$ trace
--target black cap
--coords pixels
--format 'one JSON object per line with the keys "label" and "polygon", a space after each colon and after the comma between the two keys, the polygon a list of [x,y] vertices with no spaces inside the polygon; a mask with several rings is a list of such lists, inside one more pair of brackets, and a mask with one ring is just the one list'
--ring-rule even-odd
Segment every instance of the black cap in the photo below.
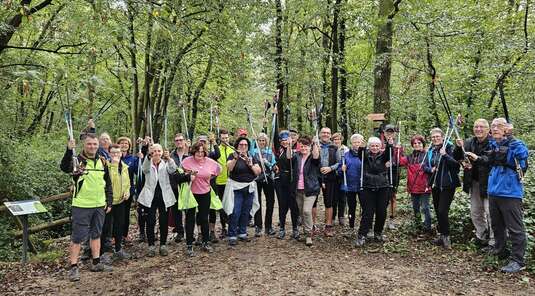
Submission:
{"label": "black cap", "polygon": [[384,131],[391,132],[396,132],[396,127],[394,125],[390,124],[389,124],[385,126]]}

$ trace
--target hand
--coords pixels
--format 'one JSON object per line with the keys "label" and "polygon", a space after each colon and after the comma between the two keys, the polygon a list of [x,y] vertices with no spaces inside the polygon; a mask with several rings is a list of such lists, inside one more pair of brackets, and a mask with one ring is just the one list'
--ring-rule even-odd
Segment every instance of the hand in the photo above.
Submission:
{"label": "hand", "polygon": [[470,160],[475,161],[478,159],[478,156],[472,152],[466,152],[465,154]]}
{"label": "hand", "polygon": [[464,147],[464,141],[461,139],[456,139],[456,145],[459,147]]}
{"label": "hand", "polygon": [[392,164],[391,163],[390,161],[387,161],[385,164],[386,167],[389,168],[390,168]]}
{"label": "hand", "polygon": [[440,153],[443,157],[446,153],[446,146],[442,146],[442,147],[439,152],[440,152]]}
{"label": "hand", "polygon": [[106,213],[106,214],[110,213],[110,212],[112,208],[107,206],[105,209]]}
{"label": "hand", "polygon": [[143,159],[144,157],[143,153],[142,152],[138,152],[137,155],[138,158]]}
{"label": "hand", "polygon": [[252,158],[248,157],[246,158],[247,160],[247,164],[250,168],[251,167],[253,166],[253,162]]}
{"label": "hand", "polygon": [[123,199],[122,197],[123,201],[127,201],[129,198],[129,194],[125,193],[123,195]]}
{"label": "hand", "polygon": [[341,170],[344,172],[346,172],[347,168],[347,165],[343,164],[345,165],[342,165]]}
{"label": "hand", "polygon": [[320,172],[323,174],[327,174],[331,172],[332,171],[331,167],[322,167],[321,169],[320,167]]}
{"label": "hand", "polygon": [[279,170],[278,166],[275,165],[273,168],[273,172],[276,174],[280,173],[279,172]]}
{"label": "hand", "polygon": [[317,136],[314,136],[312,141],[314,142],[312,143],[319,143],[319,140]]}
{"label": "hand", "polygon": [[88,121],[87,125],[88,127],[93,129],[95,128],[95,124],[92,118],[91,117]]}
{"label": "hand", "polygon": [[68,141],[67,146],[69,150],[72,150],[76,147],[76,143],[74,139]]}
{"label": "hand", "polygon": [[435,173],[437,169],[436,167],[432,167],[431,172],[431,173]]}
{"label": "hand", "polygon": [[216,139],[215,136],[215,134],[214,133],[210,133],[209,136],[209,142],[210,144],[214,144]]}

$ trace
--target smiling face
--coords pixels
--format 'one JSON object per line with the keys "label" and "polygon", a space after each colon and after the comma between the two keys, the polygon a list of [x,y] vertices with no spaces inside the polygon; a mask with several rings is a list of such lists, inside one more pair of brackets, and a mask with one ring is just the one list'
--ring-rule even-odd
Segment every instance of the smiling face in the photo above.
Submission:
{"label": "smiling face", "polygon": [[331,132],[330,128],[325,127],[321,129],[320,134],[320,140],[325,143],[331,142],[330,141],[331,136]]}
{"label": "smiling face", "polygon": [[113,148],[113,146],[110,150],[110,154],[113,163],[118,163],[120,161],[122,153],[120,148]]}
{"label": "smiling face", "polygon": [[261,137],[257,139],[257,141],[259,148],[265,148],[267,146],[267,142],[266,138],[262,137]]}
{"label": "smiling face", "polygon": [[103,133],[99,138],[99,143],[102,148],[106,150],[108,150],[111,144],[111,140],[110,136],[106,133]]}
{"label": "smiling face", "polygon": [[128,141],[126,140],[122,140],[117,144],[121,147],[120,149],[122,153],[128,153],[130,149],[130,145]]}
{"label": "smiling face", "polygon": [[247,153],[249,146],[248,148],[248,143],[245,139],[241,140],[238,144],[238,152],[243,153]]}
{"label": "smiling face", "polygon": [[422,142],[421,141],[416,139],[417,140],[414,140],[411,144],[412,148],[416,151],[422,151],[424,150],[424,146]]}
{"label": "smiling face", "polygon": [[96,138],[90,137],[89,136],[84,139],[84,152],[87,156],[91,157],[95,157],[96,154],[99,147],[99,142]]}
{"label": "smiling face", "polygon": [[197,161],[202,160],[205,158],[206,154],[205,149],[204,151],[204,146],[200,146],[197,151],[195,151],[194,157]]}
{"label": "smiling face", "polygon": [[488,135],[490,130],[489,125],[487,121],[483,119],[478,119],[480,120],[476,120],[473,127],[473,132],[476,138],[480,140],[485,139]]}
{"label": "smiling face", "polygon": [[163,150],[161,146],[159,145],[152,145],[150,149],[152,157],[153,162],[158,163],[161,159],[163,152]]}
{"label": "smiling face", "polygon": [[220,136],[220,138],[221,142],[225,144],[225,145],[229,145],[229,138],[230,140],[229,134],[223,133]]}
{"label": "smiling face", "polygon": [[342,145],[342,141],[340,137],[336,137],[334,139],[333,137],[333,142],[339,149]]}
{"label": "smiling face", "polygon": [[175,143],[175,147],[180,150],[184,148],[185,146],[185,140],[183,136],[179,135],[180,136],[176,136],[174,140]]}
{"label": "smiling face", "polygon": [[431,141],[434,146],[438,146],[442,144],[444,140],[442,133],[438,132],[433,132],[431,135]]}

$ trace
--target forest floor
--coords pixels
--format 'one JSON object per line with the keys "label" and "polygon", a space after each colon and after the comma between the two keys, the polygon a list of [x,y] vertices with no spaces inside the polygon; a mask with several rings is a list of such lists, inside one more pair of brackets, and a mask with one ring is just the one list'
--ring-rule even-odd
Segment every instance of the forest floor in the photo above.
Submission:
{"label": "forest floor", "polygon": [[[186,257],[184,244],[169,243],[169,257],[146,257],[146,245],[137,242],[125,249],[135,257],[128,261],[114,263],[114,271],[110,273],[91,273],[85,263],[81,269],[81,281],[74,283],[69,282],[66,277],[68,239],[64,239],[57,245],[64,248],[65,254],[62,259],[46,263],[33,263],[23,266],[18,263],[0,263],[0,286],[2,295],[235,295],[468,295],[535,295],[534,277],[525,272],[514,275],[505,275],[485,263],[485,255],[454,245],[453,250],[447,251],[431,245],[428,237],[409,233],[405,230],[386,231],[389,241],[383,244],[370,243],[361,249],[351,247],[355,236],[346,228],[336,225],[336,235],[332,238],[317,236],[311,248],[288,237],[283,240],[265,236],[260,237],[231,249],[222,241],[214,245],[215,252],[209,255],[198,250],[193,258]],[[251,227],[249,233],[254,233]]]}

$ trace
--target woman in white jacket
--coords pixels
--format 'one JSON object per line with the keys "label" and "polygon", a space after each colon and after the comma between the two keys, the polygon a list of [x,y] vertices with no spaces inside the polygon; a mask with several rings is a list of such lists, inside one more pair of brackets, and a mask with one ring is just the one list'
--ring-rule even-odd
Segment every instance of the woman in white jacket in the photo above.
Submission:
{"label": "woman in white jacket", "polygon": [[168,231],[168,209],[175,204],[176,200],[171,187],[170,182],[169,174],[173,174],[177,168],[174,160],[170,158],[169,151],[163,151],[162,146],[158,144],[154,144],[149,149],[149,156],[144,160],[142,168],[145,176],[145,184],[139,196],[138,202],[141,208],[141,213],[146,216],[147,226],[147,238],[149,247],[147,256],[152,257],[156,255],[155,246],[155,238],[156,210],[159,215],[160,235],[160,247],[159,252],[161,256],[168,256],[166,244]]}

